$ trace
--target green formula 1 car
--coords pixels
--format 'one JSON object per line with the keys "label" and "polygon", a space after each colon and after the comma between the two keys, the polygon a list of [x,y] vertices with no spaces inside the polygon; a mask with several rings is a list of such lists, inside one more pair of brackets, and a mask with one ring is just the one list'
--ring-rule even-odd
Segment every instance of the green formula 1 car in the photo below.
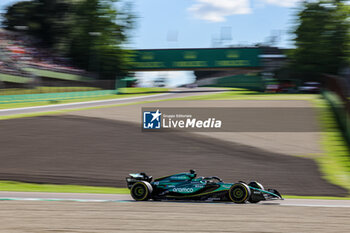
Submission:
{"label": "green formula 1 car", "polygon": [[265,200],[284,200],[277,190],[271,189],[265,190],[261,184],[255,181],[251,182],[247,184],[241,181],[236,183],[225,183],[219,178],[215,176],[209,177],[202,177],[196,178],[196,173],[193,169],[188,173],[180,173],[156,179],[152,182],[152,176],[149,176],[144,173],[131,174],[126,179],[128,187],[131,191],[131,195],[135,201],[145,201],[150,199],[157,200],[201,200],[224,201],[231,201],[237,203],[247,203],[245,202],[256,203]]}

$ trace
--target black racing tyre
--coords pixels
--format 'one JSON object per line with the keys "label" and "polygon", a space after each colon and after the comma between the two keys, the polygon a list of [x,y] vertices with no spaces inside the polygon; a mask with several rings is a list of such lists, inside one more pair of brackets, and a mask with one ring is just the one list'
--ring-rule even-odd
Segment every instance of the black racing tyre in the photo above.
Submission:
{"label": "black racing tyre", "polygon": [[242,183],[237,183],[233,185],[232,185],[230,189],[229,190],[229,196],[230,200],[234,202],[239,204],[246,203],[249,198],[250,198],[251,194],[251,192],[249,188],[246,184]]}
{"label": "black racing tyre", "polygon": [[[253,181],[249,183],[248,186],[255,188],[257,188],[263,190],[264,190],[264,188],[261,184],[256,181]],[[251,203],[257,203],[261,201],[259,200],[255,200],[251,197],[253,196],[251,196],[248,201]]]}
{"label": "black racing tyre", "polygon": [[141,181],[136,183],[131,187],[131,195],[135,201],[146,201],[150,199],[152,191],[153,191],[151,184],[145,181]]}

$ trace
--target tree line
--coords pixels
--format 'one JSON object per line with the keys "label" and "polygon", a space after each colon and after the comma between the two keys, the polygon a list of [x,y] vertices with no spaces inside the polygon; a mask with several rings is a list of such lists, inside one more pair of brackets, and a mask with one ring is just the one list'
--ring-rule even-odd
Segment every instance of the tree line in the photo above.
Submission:
{"label": "tree line", "polygon": [[43,45],[61,55],[70,58],[73,64],[86,70],[97,73],[101,79],[113,79],[117,76],[122,77],[128,70],[131,60],[132,52],[122,47],[128,40],[128,33],[133,26],[134,20],[130,4],[116,5],[117,0],[30,0],[16,3],[8,7],[3,17],[3,26],[10,30],[21,30],[25,29],[24,33],[28,33],[34,37],[40,39]]}
{"label": "tree line", "polygon": [[[9,7],[3,17],[3,25],[10,30],[19,30],[17,26],[25,26],[26,32],[42,40],[45,45],[58,53],[71,58],[74,64],[86,70],[98,73],[100,78],[108,78],[113,79],[117,76],[122,76],[126,74],[132,61],[132,52],[122,47],[128,40],[130,31],[133,27],[135,17],[132,13],[132,8],[127,3],[123,9],[117,8],[115,3],[119,0],[30,0],[16,3]],[[298,9],[295,20],[295,26],[293,32],[295,48],[289,50],[290,64],[278,72],[279,77],[287,76],[307,80],[317,80],[322,73],[339,74],[347,67],[349,67],[350,57],[350,5],[343,0],[321,0],[317,1],[303,1]]]}
{"label": "tree line", "polygon": [[284,68],[285,73],[290,77],[299,78],[305,81],[323,81],[320,77],[324,74],[340,74],[349,66],[350,58],[350,6],[345,1],[339,0],[324,0],[320,1],[303,1],[296,15],[293,33],[295,45],[295,49],[289,50],[289,54],[290,61],[289,66]]}

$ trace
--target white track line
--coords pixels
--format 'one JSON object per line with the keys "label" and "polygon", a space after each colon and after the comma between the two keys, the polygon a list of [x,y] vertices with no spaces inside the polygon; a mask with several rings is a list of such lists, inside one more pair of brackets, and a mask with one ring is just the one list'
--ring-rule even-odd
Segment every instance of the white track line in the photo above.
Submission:
{"label": "white track line", "polygon": [[2,197],[1,196],[0,201],[62,201],[81,202],[130,202],[127,200],[108,200],[90,199],[78,199],[60,198],[20,198],[6,197]]}
{"label": "white track line", "polygon": [[327,204],[329,205],[325,204],[285,204],[281,203],[278,205],[282,206],[286,206],[303,207],[323,207],[340,208],[350,208],[350,205],[335,205]]}
{"label": "white track line", "polygon": [[[23,198],[17,197],[19,198],[9,197],[0,197],[0,201],[55,201],[62,202],[60,201],[77,202],[92,202],[97,203],[114,202],[119,203],[136,202],[132,200],[110,200],[104,199],[106,200],[100,199],[81,199],[59,198]],[[262,203],[256,205],[259,206],[269,206],[267,205],[276,206],[281,206],[302,207],[313,207],[334,208],[350,208],[350,205],[332,204],[300,204],[294,203],[296,204],[290,203],[292,204],[284,203],[278,203],[274,204],[270,203]],[[182,202],[180,203],[199,204],[234,204],[235,203],[220,202]],[[249,205],[255,205],[257,204],[246,204]],[[160,202],[155,202],[158,203]]]}
{"label": "white track line", "polygon": [[98,103],[118,102],[120,101],[131,100],[156,97],[171,95],[174,93],[165,93],[163,94],[159,94],[146,96],[132,97],[116,99],[101,100],[91,101],[80,102],[61,104],[49,105],[39,106],[27,107],[8,109],[1,109],[0,112],[8,112],[21,110],[36,109],[42,109],[55,107],[70,106],[87,104]]}

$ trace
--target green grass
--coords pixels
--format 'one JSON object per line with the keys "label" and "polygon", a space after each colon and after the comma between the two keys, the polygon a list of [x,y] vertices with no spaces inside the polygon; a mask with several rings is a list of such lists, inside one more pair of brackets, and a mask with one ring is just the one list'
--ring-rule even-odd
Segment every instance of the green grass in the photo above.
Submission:
{"label": "green grass", "polygon": [[119,88],[118,91],[119,93],[124,94],[128,94],[143,93],[147,93],[156,92],[158,93],[167,92],[170,90],[167,88],[154,87],[150,88],[142,88],[135,87],[131,88]]}
{"label": "green grass", "polygon": [[[68,185],[39,184],[28,183],[9,181],[0,181],[0,191],[19,192],[47,192],[70,193],[83,193],[106,194],[128,194],[130,193],[129,189],[125,188],[102,187],[90,186]],[[289,199],[312,199],[335,200],[350,200],[350,197],[341,197],[319,196],[301,196],[283,195],[284,198]]]}
{"label": "green grass", "polygon": [[[72,109],[53,111],[43,112],[33,113],[17,114],[5,116],[0,116],[0,120],[4,120],[22,118],[31,117],[44,116],[61,114],[76,111],[89,110],[93,109],[97,109],[115,107],[120,106],[133,105],[146,103],[159,102],[157,101],[142,101],[138,102],[130,103],[117,104],[101,106],[89,107]],[[144,95],[135,95],[138,96],[146,96]]]}
{"label": "green grass", "polygon": [[330,105],[322,99],[312,101],[319,111],[318,119],[322,128],[321,141],[322,148],[324,151],[324,155],[315,157],[315,160],[318,164],[323,177],[331,183],[346,188],[350,194],[350,161],[349,148],[346,141],[341,132],[336,121],[334,114],[331,109]]}
{"label": "green grass", "polygon": [[309,94],[286,94],[264,93],[253,91],[238,90],[234,90],[232,91],[219,93],[207,95],[192,96],[180,98],[172,99],[168,99],[171,100],[310,100],[319,98],[319,95]]}
{"label": "green grass", "polygon": [[22,84],[27,83],[33,79],[26,77],[25,77],[14,75],[0,73],[0,81],[14,83],[20,83]]}
{"label": "green grass", "polygon": [[[4,120],[22,118],[31,117],[44,116],[61,114],[76,111],[80,111],[84,110],[97,109],[114,107],[118,106],[122,106],[139,104],[156,102],[158,101],[139,101],[141,102],[130,103],[116,104],[103,106],[89,107],[72,109],[53,111],[43,112],[33,113],[17,114],[5,116],[0,116],[0,120]],[[135,95],[138,96],[146,96],[144,95]],[[130,94],[130,95],[127,96],[135,96]]]}
{"label": "green grass", "polygon": [[71,193],[89,193],[112,194],[129,194],[129,190],[126,188],[98,187],[90,186],[68,185],[64,185],[42,184],[38,184],[18,182],[8,181],[0,181],[0,191],[23,192],[48,192]]}
{"label": "green grass", "polygon": [[61,110],[59,111],[41,112],[37,113],[19,114],[4,116],[0,116],[0,120],[18,119],[19,118],[35,117],[44,116],[48,116],[53,115],[62,114],[66,112],[69,112],[69,110]]}
{"label": "green grass", "polygon": [[39,106],[50,105],[61,104],[70,103],[81,102],[99,100],[103,100],[116,99],[132,97],[145,96],[156,94],[157,93],[147,93],[143,94],[139,93],[141,94],[133,94],[113,95],[108,95],[96,97],[77,98],[75,99],[57,100],[53,101],[51,100],[34,102],[20,103],[0,104],[0,109],[10,109],[15,108],[30,107]]}
{"label": "green grass", "polygon": [[92,91],[101,90],[101,89],[93,87],[54,87],[40,86],[42,87],[37,87],[32,89],[18,88],[4,89],[0,89],[0,95],[15,95],[34,94],[53,93],[68,92],[87,91]]}
{"label": "green grass", "polygon": [[[101,187],[91,186],[69,185],[38,184],[28,183],[9,181],[0,181],[0,191],[19,192],[48,192],[71,193],[84,193],[107,194],[128,194],[131,192],[126,188]],[[350,197],[341,197],[319,196],[301,196],[283,195],[284,198],[289,199],[312,199],[335,200],[350,200]]]}

